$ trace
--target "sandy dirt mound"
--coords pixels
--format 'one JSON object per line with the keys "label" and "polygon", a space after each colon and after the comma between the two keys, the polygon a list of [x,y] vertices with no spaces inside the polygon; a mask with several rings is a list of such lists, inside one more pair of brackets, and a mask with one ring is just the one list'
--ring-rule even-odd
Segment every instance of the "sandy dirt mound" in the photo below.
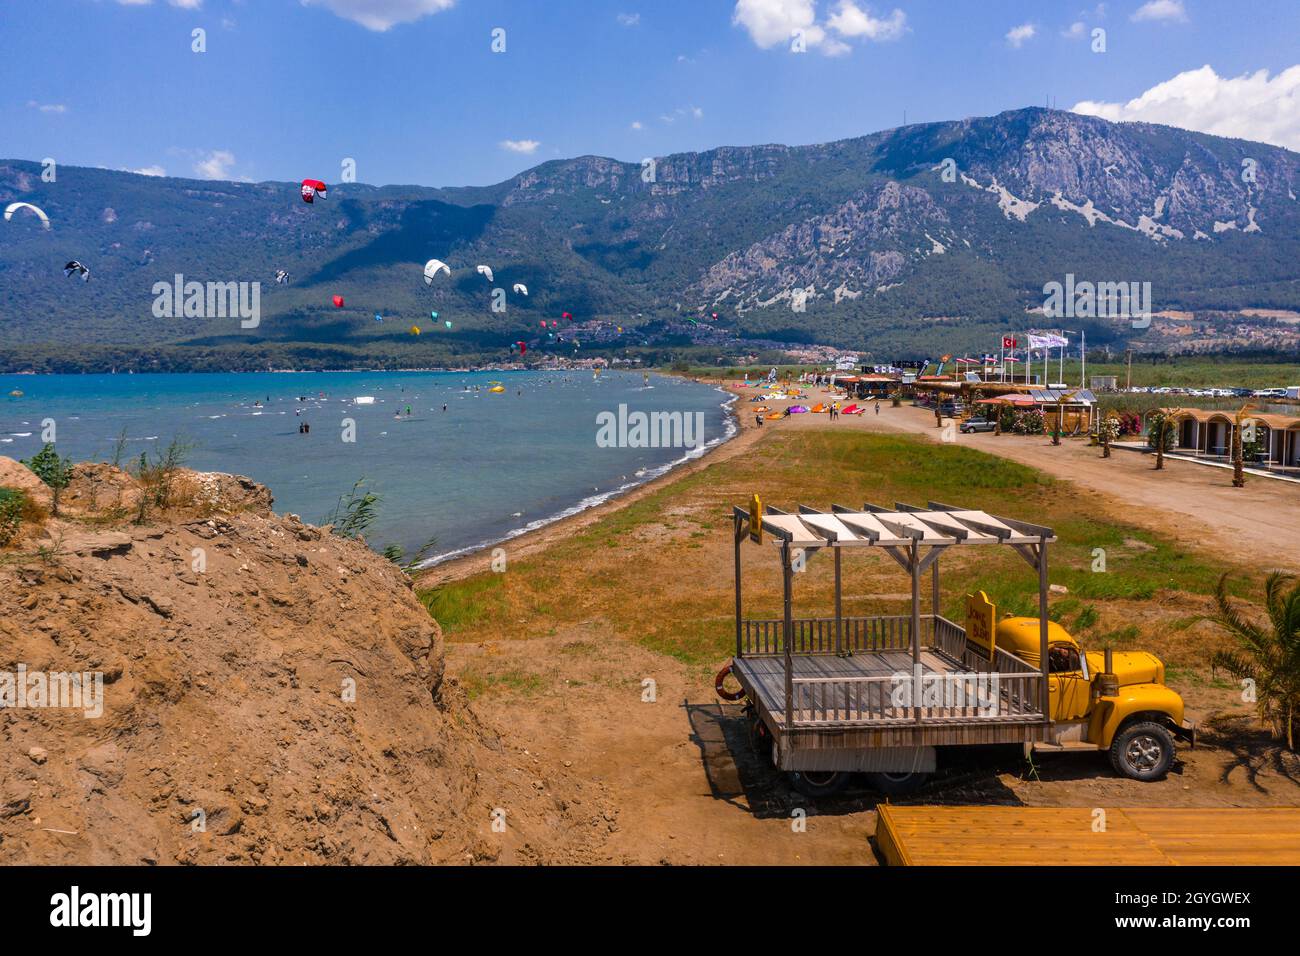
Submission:
{"label": "sandy dirt mound", "polygon": [[[442,634],[414,595],[407,575],[362,545],[269,511],[270,494],[246,479],[182,473],[177,484],[205,497],[180,511],[152,516],[148,525],[49,519],[39,539],[0,554],[0,700],[11,681],[0,717],[0,864],[595,862],[602,860],[608,810],[599,787],[563,773],[540,775],[531,756],[510,749],[480,724],[455,682],[445,679]],[[77,708],[38,707],[34,673],[102,673],[102,715],[88,691]],[[128,475],[101,473],[105,502],[140,493]],[[14,707],[21,668],[26,671],[27,706]],[[76,500],[90,509],[84,468]]]}

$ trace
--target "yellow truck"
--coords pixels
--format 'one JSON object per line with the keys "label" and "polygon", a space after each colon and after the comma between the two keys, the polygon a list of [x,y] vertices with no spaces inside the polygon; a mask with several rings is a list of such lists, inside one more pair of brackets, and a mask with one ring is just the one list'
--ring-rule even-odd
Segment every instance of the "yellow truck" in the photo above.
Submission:
{"label": "yellow truck", "polygon": [[[1163,778],[1174,760],[1175,738],[1195,746],[1195,726],[1184,719],[1184,703],[1180,695],[1166,685],[1163,661],[1146,651],[1085,651],[1059,623],[1048,621],[1049,705],[1052,727],[1049,739],[1032,744],[1034,752],[1107,751],[1115,771],[1142,782]],[[1027,617],[1008,617],[996,624],[996,645],[1034,667],[1039,666],[1039,619]]]}
{"label": "yellow truck", "polygon": [[[1050,528],[1014,518],[941,503],[815,507],[800,505],[797,513],[767,506],[755,495],[747,508],[733,507],[735,598],[735,654],[717,675],[714,686],[724,701],[744,701],[754,746],[803,793],[816,797],[834,793],[854,774],[864,774],[874,789],[898,794],[921,786],[936,768],[938,751],[957,746],[1018,745],[1030,752],[1107,751],[1117,772],[1142,782],[1162,778],[1174,760],[1176,739],[1194,743],[1195,729],[1185,721],[1183,700],[1165,684],[1165,666],[1151,654],[1135,651],[1085,652],[1064,628],[1050,620],[1048,550],[1057,538]],[[1037,572],[1038,615],[998,619],[997,609],[983,591],[967,595],[964,625],[942,616],[940,563],[945,553],[1009,547]],[[844,560],[871,560],[896,563],[911,577],[911,605],[904,614],[846,614],[841,567]],[[781,617],[770,617],[776,602],[760,592],[760,616],[745,614],[742,550],[746,542],[775,552],[781,563]],[[832,583],[833,613],[806,616],[795,587],[810,559],[818,555],[824,569],[816,579]]]}

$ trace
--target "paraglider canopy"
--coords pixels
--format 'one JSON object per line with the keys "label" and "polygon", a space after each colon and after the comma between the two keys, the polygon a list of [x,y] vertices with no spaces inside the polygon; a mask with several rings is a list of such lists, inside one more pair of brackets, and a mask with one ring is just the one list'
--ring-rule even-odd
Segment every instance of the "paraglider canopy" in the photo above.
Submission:
{"label": "paraglider canopy", "polygon": [[25,209],[29,210],[37,216],[41,221],[45,229],[50,229],[51,225],[48,217],[44,211],[38,207],[29,203],[23,202],[16,202],[7,206],[4,213],[4,219],[9,222],[15,213],[21,209]]}
{"label": "paraglider canopy", "polygon": [[572,321],[573,317],[571,313],[566,311],[562,313],[562,318],[566,320]]}
{"label": "paraglider canopy", "polygon": [[410,329],[411,334],[417,336],[421,335],[421,329],[417,326],[413,325]]}
{"label": "paraglider canopy", "polygon": [[528,296],[528,289],[523,283],[515,283],[513,287],[513,291],[518,294]]}
{"label": "paraglider canopy", "polygon": [[494,282],[494,275],[493,271],[489,266],[480,264],[476,268],[477,273],[485,276],[488,282]]}
{"label": "paraglider canopy", "polygon": [[65,276],[70,277],[74,274],[79,274],[83,281],[88,281],[90,273],[88,269],[78,261],[74,260],[68,262],[64,268]]}
{"label": "paraglider canopy", "polygon": [[301,184],[301,195],[304,202],[311,204],[314,202],[314,198],[318,195],[322,198],[327,198],[327,186],[323,181],[311,179],[304,179]]}
{"label": "paraglider canopy", "polygon": [[344,297],[336,294],[332,298],[333,303],[336,308],[342,308],[344,305]]}
{"label": "paraglider canopy", "polygon": [[445,327],[449,330],[453,328],[453,323],[449,320],[444,320]]}
{"label": "paraglider canopy", "polygon": [[439,272],[443,272],[450,277],[451,271],[448,265],[440,260],[436,259],[431,259],[425,264],[423,274],[426,285],[432,285],[434,279]]}
{"label": "paraglider canopy", "polygon": [[288,279],[289,274],[284,270],[277,270],[275,277],[276,284],[286,284]]}
{"label": "paraglider canopy", "polygon": [[380,313],[376,313],[374,317],[376,322],[383,323],[383,318]]}

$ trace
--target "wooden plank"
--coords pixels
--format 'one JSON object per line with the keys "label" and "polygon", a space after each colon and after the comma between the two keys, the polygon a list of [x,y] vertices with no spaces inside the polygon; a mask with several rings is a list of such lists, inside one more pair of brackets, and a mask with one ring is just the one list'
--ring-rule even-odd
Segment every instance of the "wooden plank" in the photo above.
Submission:
{"label": "wooden plank", "polygon": [[886,804],[879,806],[875,844],[889,865],[945,865],[968,866],[1013,865],[1300,865],[1300,808],[1106,808],[1105,831],[1095,831],[1092,808],[1074,808],[901,806]]}

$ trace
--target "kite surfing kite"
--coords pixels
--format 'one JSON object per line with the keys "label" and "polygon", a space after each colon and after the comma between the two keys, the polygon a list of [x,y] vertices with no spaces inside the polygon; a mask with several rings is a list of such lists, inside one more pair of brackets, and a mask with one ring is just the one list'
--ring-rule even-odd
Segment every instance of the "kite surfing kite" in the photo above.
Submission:
{"label": "kite surfing kite", "polygon": [[527,287],[521,283],[515,283],[512,290],[517,294],[521,294],[525,296],[529,295]]}
{"label": "kite surfing kite", "polygon": [[449,266],[440,260],[436,259],[431,259],[425,264],[423,274],[426,285],[432,285],[434,279],[439,272],[443,272],[450,277],[451,273]]}
{"label": "kite surfing kite", "polygon": [[301,184],[301,195],[304,202],[311,205],[318,194],[322,198],[327,198],[327,185],[320,180],[304,179]]}
{"label": "kite surfing kite", "polygon": [[335,294],[332,298],[333,303],[336,308],[340,308],[344,307],[345,302],[343,296]]}
{"label": "kite surfing kite", "polygon": [[413,335],[418,336],[421,334],[421,329],[417,326],[413,325],[410,329],[410,333]]}
{"label": "kite surfing kite", "polygon": [[380,313],[376,313],[374,317],[376,322],[381,323],[384,321],[382,316]]}
{"label": "kite surfing kite", "polygon": [[4,213],[4,219],[9,222],[17,210],[24,209],[29,210],[37,216],[41,221],[45,229],[50,229],[51,225],[48,217],[44,211],[38,207],[29,203],[23,202],[16,202],[7,206]]}
{"label": "kite surfing kite", "polygon": [[83,281],[88,281],[90,276],[89,270],[78,261],[72,260],[67,263],[64,268],[65,276],[70,277],[74,274],[79,274]]}
{"label": "kite surfing kite", "polygon": [[484,275],[489,283],[494,282],[494,275],[493,271],[489,266],[480,264],[476,268],[476,272],[479,274]]}

